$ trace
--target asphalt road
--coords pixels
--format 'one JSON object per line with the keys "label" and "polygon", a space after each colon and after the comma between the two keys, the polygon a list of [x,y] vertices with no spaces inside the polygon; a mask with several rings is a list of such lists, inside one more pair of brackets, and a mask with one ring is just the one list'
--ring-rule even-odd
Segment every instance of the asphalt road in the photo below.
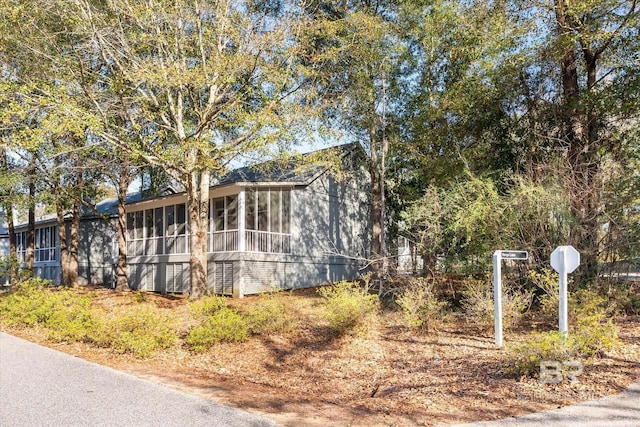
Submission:
{"label": "asphalt road", "polygon": [[564,407],[558,409],[530,414],[525,416],[515,417],[499,420],[465,424],[456,427],[540,427],[544,426],[565,427],[640,427],[640,382],[635,382],[626,391],[620,394],[600,399]]}
{"label": "asphalt road", "polygon": [[0,427],[45,426],[68,427],[75,426],[155,426],[275,426],[274,421],[190,395],[108,368],[5,334],[0,332]]}

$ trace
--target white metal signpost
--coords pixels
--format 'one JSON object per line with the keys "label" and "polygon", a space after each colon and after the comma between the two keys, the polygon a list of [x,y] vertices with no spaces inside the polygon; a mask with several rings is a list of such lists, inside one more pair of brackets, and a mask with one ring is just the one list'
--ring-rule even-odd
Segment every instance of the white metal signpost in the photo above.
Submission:
{"label": "white metal signpost", "polygon": [[497,347],[503,347],[502,326],[502,294],[501,271],[501,260],[524,260],[528,259],[528,251],[523,251],[498,250],[493,253],[493,265],[494,275],[493,279],[494,283],[494,306],[495,340]]}
{"label": "white metal signpost", "polygon": [[551,265],[555,271],[559,273],[559,330],[566,338],[568,331],[567,282],[568,274],[572,273],[580,264],[580,254],[576,249],[569,245],[567,246],[558,246],[552,253],[550,259]]}

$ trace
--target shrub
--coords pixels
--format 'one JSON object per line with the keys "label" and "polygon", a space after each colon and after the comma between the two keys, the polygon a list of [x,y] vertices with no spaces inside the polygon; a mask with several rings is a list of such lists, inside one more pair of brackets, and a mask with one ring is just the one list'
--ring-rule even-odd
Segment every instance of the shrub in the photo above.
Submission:
{"label": "shrub", "polygon": [[596,324],[607,319],[607,315],[613,313],[612,307],[610,306],[608,298],[597,291],[593,289],[582,289],[569,294],[568,302],[570,322],[581,323],[586,326],[587,323]]}
{"label": "shrub", "polygon": [[447,304],[445,301],[440,301],[436,295],[434,282],[423,278],[412,278],[409,285],[402,290],[400,296],[395,300],[401,309],[408,326],[424,331],[432,329],[437,322],[445,315],[444,311]]}
{"label": "shrub", "polygon": [[318,294],[324,299],[325,309],[324,319],[329,323],[329,327],[339,334],[354,333],[352,334],[365,333],[368,327],[368,323],[376,313],[379,307],[379,301],[377,295],[370,294],[366,288],[361,288],[350,282],[343,281],[331,286],[318,289]]}
{"label": "shrub", "polygon": [[527,279],[535,285],[542,293],[539,298],[540,308],[540,312],[546,321],[557,321],[558,316],[559,294],[559,286],[558,275],[549,269],[545,269],[541,271],[529,271],[527,274]]}
{"label": "shrub", "polygon": [[[462,306],[467,315],[471,317],[479,324],[485,326],[493,323],[494,319],[494,305],[493,286],[482,280],[468,279],[463,294]],[[507,283],[503,288],[502,303],[503,327],[508,329],[516,325],[521,319],[524,313],[530,306],[533,299],[533,292],[522,289],[518,289],[511,286]]]}
{"label": "shrub", "polygon": [[248,310],[246,317],[249,332],[256,335],[279,334],[287,333],[293,331],[296,327],[298,322],[296,317],[288,308],[286,302],[280,293],[267,293],[259,295],[258,300],[255,305]]}
{"label": "shrub", "polygon": [[141,304],[147,301],[147,293],[145,290],[141,290],[134,293],[134,301],[139,304]]}
{"label": "shrub", "polygon": [[227,307],[227,303],[223,297],[215,296],[211,296],[209,297],[204,297],[197,300],[189,303],[189,306],[192,312],[198,319],[203,320],[210,316],[214,315],[220,310]]}
{"label": "shrub", "polygon": [[494,313],[493,300],[493,291],[490,285],[484,280],[480,280],[469,278],[464,285],[462,301],[462,307],[465,313],[472,318],[478,323],[482,325],[486,325],[492,322]]}
{"label": "shrub", "polygon": [[578,327],[572,337],[575,340],[577,351],[584,356],[589,357],[608,351],[620,344],[617,333],[617,328],[610,319],[603,323],[593,324],[588,323],[584,324],[578,323]]}
{"label": "shrub", "polygon": [[241,315],[225,306],[205,318],[202,324],[191,329],[186,338],[187,345],[193,350],[199,352],[204,352],[210,349],[214,345],[223,342],[241,342],[247,339],[248,333],[247,323]]}
{"label": "shrub", "polygon": [[509,373],[515,374],[519,376],[526,376],[537,377],[539,373],[541,361],[564,361],[572,359],[576,356],[576,350],[574,346],[574,342],[570,335],[568,340],[564,341],[561,333],[557,331],[542,333],[534,333],[523,343],[513,348],[510,352],[504,369]]}
{"label": "shrub", "polygon": [[535,376],[539,371],[540,362],[544,360],[566,361],[570,359],[581,358],[590,358],[614,347],[618,344],[617,329],[610,319],[607,319],[607,299],[592,290],[580,290],[571,294],[569,298],[570,314],[570,331],[565,341],[559,331],[533,334],[529,340],[514,348],[510,355],[507,368],[511,372],[520,375]]}
{"label": "shrub", "polygon": [[18,283],[13,287],[11,291],[0,300],[0,313],[7,324],[22,326],[30,326],[39,323],[44,323],[52,313],[55,300],[47,290],[50,286],[50,282],[37,278],[33,278]]}
{"label": "shrub", "polygon": [[89,341],[91,333],[98,325],[98,320],[99,316],[97,312],[91,309],[91,296],[87,295],[80,295],[71,290],[62,290],[57,293],[57,301],[54,305],[54,309],[44,324],[47,329],[47,336],[49,340],[57,342],[68,341],[68,342]]}
{"label": "shrub", "polygon": [[608,316],[611,310],[608,298],[602,295],[595,290],[587,289],[582,289],[572,293],[569,297],[569,325],[575,325],[575,338],[579,352],[587,356],[591,356],[609,350],[618,344],[617,329],[616,327]]}
{"label": "shrub", "polygon": [[71,342],[87,340],[90,332],[96,325],[97,314],[91,309],[91,296],[80,294],[74,290],[62,288],[51,288],[49,282],[35,278],[18,283],[12,291],[0,300],[0,313],[6,323],[18,326],[32,326],[39,324],[45,328],[48,339],[55,342],[67,341]]}
{"label": "shrub", "polygon": [[18,271],[19,263],[17,257],[4,256],[0,256],[0,280],[10,279],[11,274],[12,270]]}
{"label": "shrub", "polygon": [[159,350],[172,347],[177,341],[177,334],[176,321],[173,317],[161,314],[150,308],[138,308],[135,312],[120,314],[106,320],[90,337],[96,344],[108,346],[120,353],[131,353],[139,357],[146,357]]}

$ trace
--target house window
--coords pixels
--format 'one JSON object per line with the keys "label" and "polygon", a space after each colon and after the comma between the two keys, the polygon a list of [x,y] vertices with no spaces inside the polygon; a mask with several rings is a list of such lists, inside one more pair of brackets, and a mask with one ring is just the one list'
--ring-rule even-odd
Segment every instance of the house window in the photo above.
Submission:
{"label": "house window", "polygon": [[261,189],[246,191],[246,210],[245,217],[247,233],[247,251],[274,252],[286,253],[290,252],[290,191],[281,189]]}
{"label": "house window", "polygon": [[22,262],[24,262],[25,258],[26,248],[27,244],[26,243],[27,239],[26,236],[27,232],[17,232],[16,235],[16,248],[18,259]]}
{"label": "house window", "polygon": [[143,232],[144,228],[143,219],[143,211],[136,212],[127,213],[127,237],[128,255],[137,256],[144,254],[144,237]]}
{"label": "house window", "polygon": [[238,228],[238,200],[237,196],[228,196],[225,198],[226,202],[227,229],[232,230]]}
{"label": "house window", "polygon": [[187,241],[186,234],[187,230],[186,223],[186,205],[184,204],[173,205],[165,207],[166,231],[165,243],[166,247],[165,253],[170,254],[187,253]]}
{"label": "house window", "polygon": [[163,254],[163,240],[162,238],[164,234],[163,212],[163,208],[157,208],[153,209],[144,210],[144,255],[154,255]]}
{"label": "house window", "polygon": [[210,216],[212,218],[210,226],[211,231],[217,231],[234,230],[238,228],[238,209],[237,205],[238,203],[237,196],[230,196],[212,199],[211,203]]}
{"label": "house window", "polygon": [[58,258],[58,245],[57,226],[50,226],[48,227],[39,228],[35,230],[35,262],[45,262],[56,261]]}
{"label": "house window", "polygon": [[229,196],[212,199],[209,212],[210,216],[209,228],[210,232],[209,239],[209,251],[213,252],[230,251],[236,251],[238,248],[237,228],[238,229],[238,195]]}
{"label": "house window", "polygon": [[[58,237],[57,226],[49,226],[35,229],[34,242],[34,260],[36,263],[41,262],[59,261],[59,241]],[[26,254],[26,249],[28,244],[27,239],[27,231],[16,232],[16,248],[18,259],[22,262],[24,262]]]}
{"label": "house window", "polygon": [[188,252],[187,235],[186,204],[179,204],[127,213],[127,251],[129,256],[154,255],[184,253]]}
{"label": "house window", "polygon": [[253,230],[257,229],[256,220],[257,220],[256,199],[256,192],[252,190],[245,192],[245,209],[246,213],[245,228],[248,230]]}
{"label": "house window", "polygon": [[290,230],[290,190],[268,189],[266,190],[249,190],[246,194],[246,229],[264,231],[274,233],[284,233],[288,234]]}
{"label": "house window", "polygon": [[269,190],[263,190],[257,192],[257,229],[260,231],[269,231],[268,225],[269,225]]}
{"label": "house window", "polygon": [[213,209],[212,208],[213,216],[213,231],[221,231],[225,230],[225,202],[224,198],[219,198],[212,201]]}

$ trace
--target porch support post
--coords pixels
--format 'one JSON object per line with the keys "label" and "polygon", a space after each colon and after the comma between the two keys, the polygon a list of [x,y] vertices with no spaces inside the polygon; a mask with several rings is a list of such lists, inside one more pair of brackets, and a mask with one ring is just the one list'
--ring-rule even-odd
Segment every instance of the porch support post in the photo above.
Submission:
{"label": "porch support post", "polygon": [[234,275],[233,298],[244,298],[244,277],[245,263],[243,259],[235,263],[233,275]]}
{"label": "porch support post", "polygon": [[246,227],[245,223],[246,219],[245,210],[245,192],[244,188],[240,188],[238,196],[238,251],[243,253],[246,249],[246,232],[245,234]]}

